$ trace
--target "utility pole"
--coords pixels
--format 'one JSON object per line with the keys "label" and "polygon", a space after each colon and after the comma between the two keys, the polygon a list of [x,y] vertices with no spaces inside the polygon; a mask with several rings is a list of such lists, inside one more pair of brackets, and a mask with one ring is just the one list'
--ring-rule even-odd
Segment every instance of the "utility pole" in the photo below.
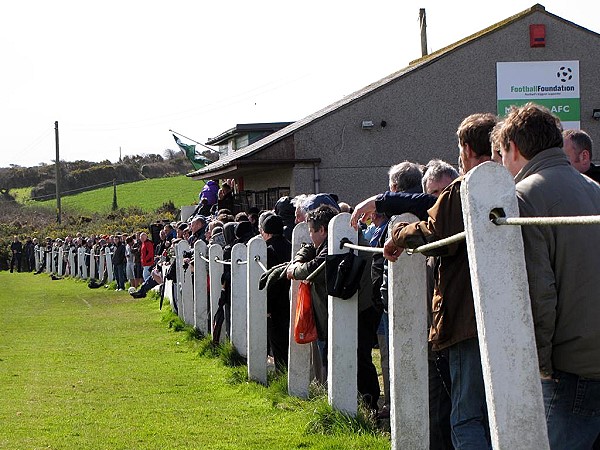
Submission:
{"label": "utility pole", "polygon": [[59,144],[59,136],[58,121],[55,121],[55,148],[56,146],[55,167],[56,178],[55,183],[56,191],[57,213],[57,223],[61,225],[61,208],[60,185],[60,167]]}

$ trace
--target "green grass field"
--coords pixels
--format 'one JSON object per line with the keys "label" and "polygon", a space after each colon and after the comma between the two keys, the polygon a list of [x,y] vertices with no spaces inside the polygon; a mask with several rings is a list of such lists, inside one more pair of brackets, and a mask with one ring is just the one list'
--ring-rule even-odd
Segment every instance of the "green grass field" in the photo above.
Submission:
{"label": "green grass field", "polygon": [[350,433],[325,435],[307,433],[307,424],[314,418],[316,403],[274,394],[272,390],[253,383],[227,383],[234,370],[226,367],[217,359],[198,356],[195,341],[187,341],[185,333],[172,331],[161,319],[164,313],[158,310],[158,301],[149,299],[135,300],[125,293],[101,288],[91,291],[84,282],[69,279],[53,281],[46,275],[0,272],[0,307],[2,312],[0,326],[0,447],[4,449],[270,449],[389,449],[389,439],[379,435]]}
{"label": "green grass field", "polygon": [[[152,179],[117,185],[117,202],[119,208],[139,207],[145,212],[153,211],[168,201],[172,201],[177,208],[187,205],[192,205],[198,203],[198,194],[204,186],[203,182],[193,180],[184,175],[180,176]],[[111,210],[113,199],[113,186],[61,197],[61,203],[64,210],[76,211],[81,213],[106,212]],[[46,206],[53,209],[57,206],[55,199],[39,202],[28,200],[31,188],[23,188],[10,190],[21,203],[39,206]]]}

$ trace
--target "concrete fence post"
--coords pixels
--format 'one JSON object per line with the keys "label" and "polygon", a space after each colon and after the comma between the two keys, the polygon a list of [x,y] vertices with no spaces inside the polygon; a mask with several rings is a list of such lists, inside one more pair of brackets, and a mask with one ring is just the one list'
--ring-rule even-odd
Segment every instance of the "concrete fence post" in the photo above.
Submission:
{"label": "concrete fence post", "polygon": [[247,251],[245,244],[239,243],[233,246],[231,256],[231,340],[233,345],[242,357],[247,357],[247,269],[246,265]]}
{"label": "concrete fence post", "polygon": [[483,163],[468,173],[461,187],[461,195],[480,349],[485,387],[492,444],[495,449],[549,449],[547,431],[539,372],[521,230],[518,226],[496,226],[490,220],[490,212],[496,208],[502,208],[507,217],[519,217],[519,212],[515,192],[514,180],[505,168],[495,163]]}
{"label": "concrete fence post", "polygon": [[99,278],[97,274],[96,256],[95,251],[95,247],[93,247],[89,249],[90,254],[89,273],[89,278],[91,279],[95,279]]}
{"label": "concrete fence post", "polygon": [[98,273],[98,277],[101,281],[103,279],[106,267],[106,258],[104,249],[101,246],[99,249],[99,256]]}
{"label": "concrete fence post", "polygon": [[110,249],[111,248],[107,246],[105,250],[105,261],[107,273],[107,283],[111,283],[114,279],[113,267],[112,260],[112,254]]}
{"label": "concrete fence post", "polygon": [[[217,244],[213,244],[208,247],[210,291],[210,310],[209,321],[210,327],[209,329],[212,335],[212,324],[217,310],[222,288],[221,280],[224,269],[224,265],[215,261],[223,259],[223,251],[221,246]],[[225,333],[222,329],[219,342],[225,342]],[[226,314],[225,319],[228,323],[229,319]],[[226,325],[224,322],[224,327],[226,330]]]}
{"label": "concrete fence post", "polygon": [[84,274],[83,269],[85,266],[84,255],[84,251],[83,247],[78,247],[77,250],[77,273],[78,278],[84,278]]}
{"label": "concrete fence post", "polygon": [[247,296],[248,300],[247,307],[247,332],[248,352],[247,363],[249,379],[266,385],[267,381],[267,289],[259,290],[259,280],[264,272],[258,261],[266,267],[267,263],[267,246],[262,236],[255,236],[248,242],[247,255]]}
{"label": "concrete fence post", "polygon": [[46,267],[45,268],[46,273],[51,273],[52,269],[52,256],[51,251],[47,251],[45,254]]}
{"label": "concrete fence post", "polygon": [[70,246],[68,255],[69,271],[69,275],[72,277],[76,275],[76,274],[75,253],[73,248],[71,247]]}
{"label": "concrete fence post", "polygon": [[[395,263],[388,263],[389,363],[390,393],[390,424],[393,450],[413,449],[418,450],[429,450],[429,404],[427,346],[427,299],[426,266],[425,257],[419,254],[409,255],[404,252]],[[411,214],[402,214],[389,223],[389,232],[396,222],[415,222],[419,219]]]}
{"label": "concrete fence post", "polygon": [[81,247],[81,259],[82,257],[81,268],[82,278],[87,280],[88,276],[88,268],[86,262],[86,249],[85,247]]}
{"label": "concrete fence post", "polygon": [[[311,344],[299,344],[294,341],[294,322],[296,313],[297,299],[299,281],[293,280],[290,289],[290,329],[288,359],[288,395],[303,398],[308,398],[311,379]],[[311,242],[307,224],[304,222],[296,225],[293,231],[292,238],[292,258],[303,244],[307,244]]]}
{"label": "concrete fence post", "polygon": [[[357,355],[358,333],[358,292],[346,300],[328,295],[328,399],[331,406],[335,409],[351,415],[356,415],[357,409]],[[357,231],[350,226],[350,213],[340,213],[330,221],[328,231],[328,254],[341,254],[349,252],[348,248],[340,248],[340,243],[343,238],[347,238],[353,244],[357,244]]]}
{"label": "concrete fence post", "polygon": [[192,282],[192,275],[191,268],[188,266],[184,268],[184,254],[190,252],[190,246],[187,240],[182,240],[176,244],[176,257],[178,273],[177,274],[177,278],[178,298],[182,300],[178,303],[183,307],[180,316],[186,325],[194,325],[195,320],[194,303],[194,298]]}
{"label": "concrete fence post", "polygon": [[63,276],[64,274],[64,250],[62,246],[59,248],[58,255],[58,276]]}
{"label": "concrete fence post", "polygon": [[58,253],[57,249],[54,245],[52,248],[51,257],[51,273],[56,274],[58,273],[57,263],[57,259]]}
{"label": "concrete fence post", "polygon": [[194,308],[194,327],[206,336],[209,332],[209,321],[210,311],[208,301],[208,291],[207,264],[201,257],[208,258],[207,244],[199,238],[194,245],[194,281],[193,286]]}

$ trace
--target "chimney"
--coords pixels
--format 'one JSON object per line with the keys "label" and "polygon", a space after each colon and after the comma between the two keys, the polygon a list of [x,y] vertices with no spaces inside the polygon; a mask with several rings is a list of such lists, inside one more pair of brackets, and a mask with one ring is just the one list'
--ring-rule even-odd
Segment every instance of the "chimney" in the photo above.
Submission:
{"label": "chimney", "polygon": [[421,46],[422,56],[426,56],[428,54],[427,47],[426,21],[426,15],[425,8],[421,8],[419,11],[420,35],[421,33]]}

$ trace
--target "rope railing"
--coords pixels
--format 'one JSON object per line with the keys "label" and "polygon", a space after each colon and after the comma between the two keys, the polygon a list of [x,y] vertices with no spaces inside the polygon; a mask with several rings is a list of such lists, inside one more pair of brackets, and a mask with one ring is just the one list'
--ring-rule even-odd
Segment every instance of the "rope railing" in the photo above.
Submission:
{"label": "rope railing", "polygon": [[379,247],[363,246],[358,245],[345,242],[343,245],[344,247],[360,251],[375,253],[383,253],[383,248]]}
{"label": "rope railing", "polygon": [[410,255],[417,253],[422,253],[439,248],[465,240],[466,236],[466,232],[463,231],[447,238],[442,239],[428,244],[423,245],[413,249],[406,249],[406,253]]}
{"label": "rope railing", "polygon": [[307,277],[305,281],[310,282],[323,270],[324,270],[326,266],[326,262],[323,262],[319,267]]}
{"label": "rope railing", "polygon": [[214,261],[217,263],[225,265],[231,265],[231,261],[227,261],[221,260],[216,257],[215,256]]}
{"label": "rope railing", "polygon": [[237,259],[236,262],[236,264],[241,265],[246,265],[247,263],[247,261],[239,259]]}
{"label": "rope railing", "polygon": [[209,257],[208,259],[205,255],[201,254],[200,253],[200,258],[207,263],[210,263]]}
{"label": "rope railing", "polygon": [[265,274],[268,270],[267,268],[260,260],[260,256],[256,255],[254,258],[254,260],[261,268]]}
{"label": "rope railing", "polygon": [[550,217],[514,217],[512,218],[500,217],[492,219],[492,222],[497,225],[527,225],[544,226],[567,225],[585,225],[600,224],[600,215],[595,215],[593,216],[572,216]]}

